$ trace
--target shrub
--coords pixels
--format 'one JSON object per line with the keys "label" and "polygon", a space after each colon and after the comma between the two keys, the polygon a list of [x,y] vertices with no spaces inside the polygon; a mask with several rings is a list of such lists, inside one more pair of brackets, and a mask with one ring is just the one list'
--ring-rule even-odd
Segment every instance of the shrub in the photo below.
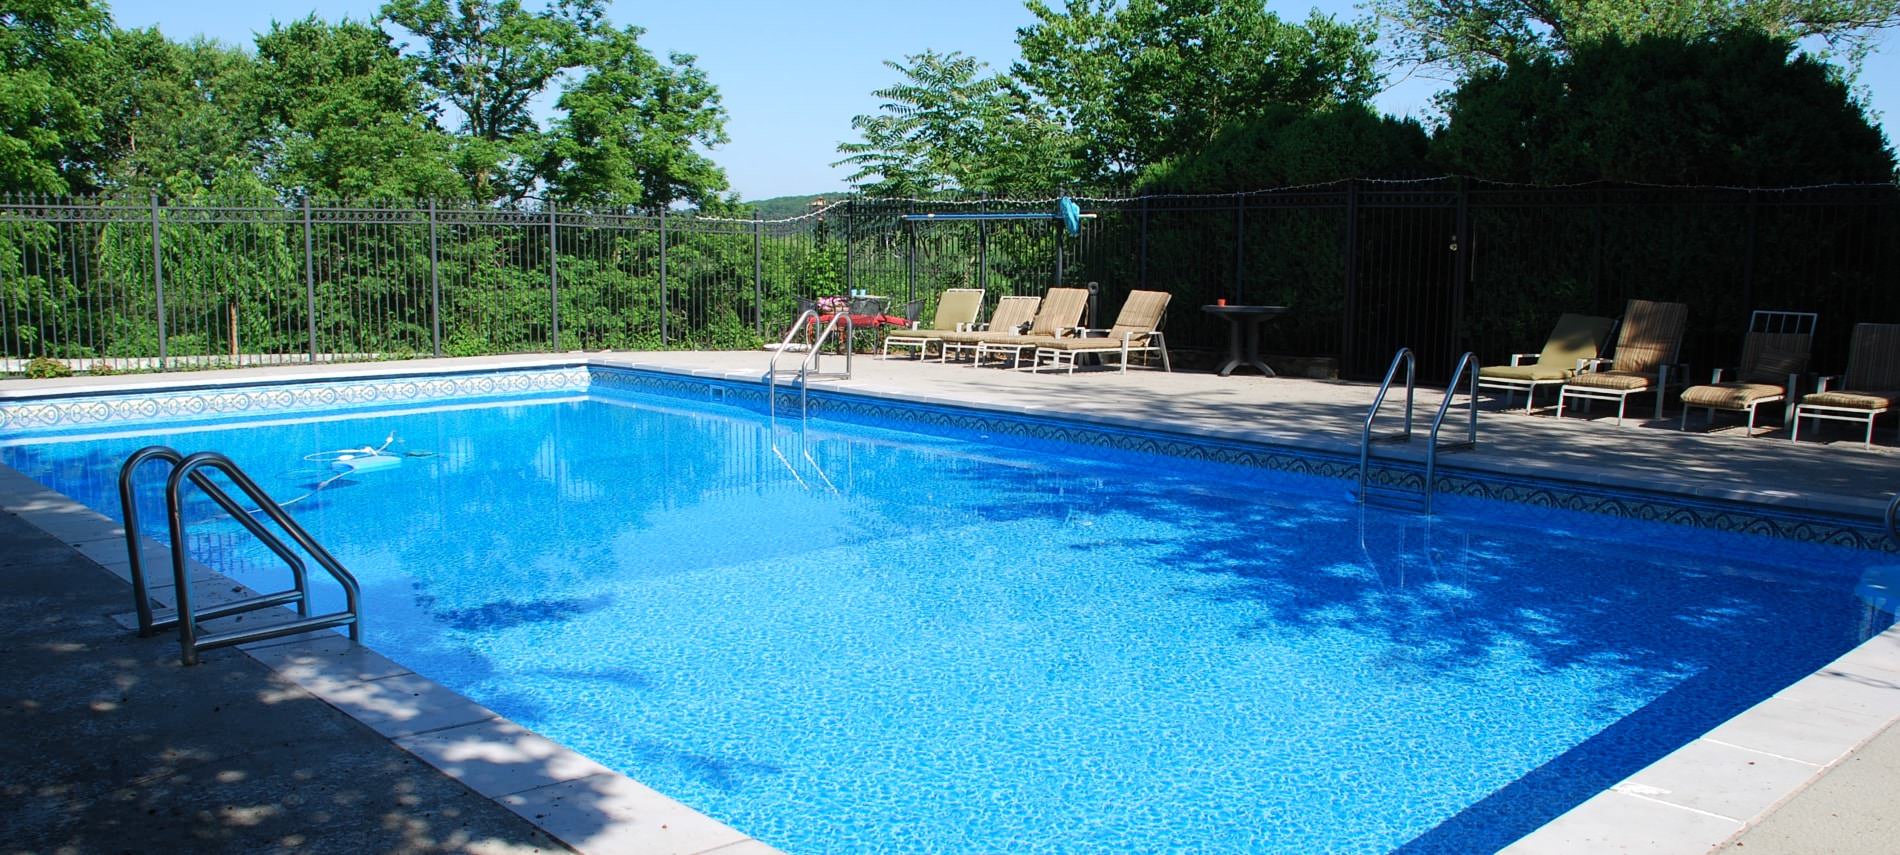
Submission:
{"label": "shrub", "polygon": [[27,377],[35,379],[47,379],[73,376],[72,368],[63,361],[44,357],[38,357],[28,362],[25,371]]}

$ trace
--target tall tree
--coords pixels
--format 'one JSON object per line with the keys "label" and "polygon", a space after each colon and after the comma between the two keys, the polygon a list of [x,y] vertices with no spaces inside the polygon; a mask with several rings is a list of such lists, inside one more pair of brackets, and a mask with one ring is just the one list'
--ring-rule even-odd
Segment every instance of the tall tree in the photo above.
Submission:
{"label": "tall tree", "polygon": [[458,160],[476,198],[486,200],[502,197],[517,199],[528,191],[527,159],[541,144],[538,125],[531,111],[532,101],[561,73],[578,65],[584,44],[603,27],[604,0],[554,0],[537,12],[528,12],[519,0],[391,0],[382,7],[379,20],[397,25],[415,35],[421,43],[412,47],[424,80],[461,119]]}
{"label": "tall tree", "polygon": [[117,30],[110,37],[88,97],[98,106],[101,159],[93,177],[99,189],[181,196],[215,185],[226,171],[254,171],[265,131],[252,103],[254,59],[242,51],[200,38],[182,45],[168,39],[156,29]]}
{"label": "tall tree", "polygon": [[1570,57],[1515,57],[1503,66],[1478,72],[1448,99],[1448,124],[1434,141],[1435,157],[1448,169],[1493,179],[1555,184],[1599,180],[1680,184],[1730,184],[1760,186],[1891,180],[1895,161],[1882,136],[1823,63],[1794,53],[1792,44],[1748,30],[1691,38],[1648,36],[1629,42],[1613,37],[1579,46]]}
{"label": "tall tree", "polygon": [[288,25],[277,25],[257,39],[257,116],[269,125],[266,165],[272,184],[287,190],[349,198],[455,198],[465,192],[450,159],[451,140],[436,128],[424,108],[427,99],[414,63],[401,57],[382,29],[356,22],[325,23],[313,16]]}
{"label": "tall tree", "polygon": [[724,111],[719,94],[690,55],[674,54],[663,64],[637,42],[643,30],[632,26],[600,33],[584,44],[585,75],[566,90],[555,105],[564,113],[551,130],[539,170],[556,197],[569,204],[636,206],[660,211],[683,199],[704,208],[728,187],[723,170],[697,149],[726,143]]}
{"label": "tall tree", "polygon": [[1278,104],[1311,109],[1368,101],[1379,85],[1371,29],[1341,22],[1315,12],[1302,24],[1285,23],[1257,0],[1069,0],[1057,11],[1042,0],[1028,0],[1036,22],[1017,31],[1023,59],[1012,67],[1015,77],[1067,127],[1086,141],[1086,158],[1100,166],[1103,178],[1124,178],[1162,160],[1198,150],[1227,124],[1244,121]]}
{"label": "tall tree", "polygon": [[1791,40],[1820,39],[1855,67],[1871,48],[1879,31],[1900,25],[1900,0],[1568,0],[1371,0],[1370,5],[1393,47],[1396,60],[1462,75],[1519,58],[1568,55],[1579,45],[1613,36],[1629,41],[1648,35],[1695,37],[1716,31],[1744,28]]}
{"label": "tall tree", "polygon": [[112,26],[105,4],[91,0],[0,0],[0,191],[63,193],[89,189],[89,175],[100,156],[98,108],[83,97],[98,81],[97,73]]}

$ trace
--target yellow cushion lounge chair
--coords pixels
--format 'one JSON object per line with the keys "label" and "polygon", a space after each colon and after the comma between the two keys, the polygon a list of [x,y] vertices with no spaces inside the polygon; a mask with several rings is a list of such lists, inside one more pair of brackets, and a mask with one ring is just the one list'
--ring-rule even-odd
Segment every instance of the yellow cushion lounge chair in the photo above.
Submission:
{"label": "yellow cushion lounge chair", "polygon": [[1050,288],[1044,298],[1040,307],[1026,334],[987,333],[976,341],[975,363],[979,364],[987,358],[1009,359],[1012,367],[1021,368],[1023,355],[1032,355],[1038,346],[1065,337],[1074,336],[1087,305],[1088,291],[1077,288]]}
{"label": "yellow cushion lounge chair", "polygon": [[1540,352],[1513,354],[1510,366],[1481,366],[1478,382],[1479,387],[1505,390],[1507,409],[1512,395],[1521,390],[1527,393],[1526,414],[1533,409],[1536,390],[1542,386],[1561,385],[1576,375],[1582,366],[1596,359],[1614,324],[1613,319],[1564,313],[1560,318]]}
{"label": "yellow cushion lounge chair", "polygon": [[1060,337],[1038,345],[1035,354],[1035,366],[1038,370],[1046,359],[1052,369],[1066,364],[1070,373],[1074,372],[1076,358],[1081,354],[1119,355],[1120,371],[1125,374],[1130,353],[1159,352],[1164,371],[1171,371],[1163,334],[1158,329],[1165,319],[1166,308],[1171,299],[1171,293],[1155,291],[1133,291],[1128,296],[1112,328],[1105,330],[1083,330],[1081,337]]}
{"label": "yellow cushion lounge chair", "polygon": [[[1817,316],[1812,313],[1757,310],[1751,314],[1739,365],[1732,373],[1733,380],[1724,380],[1725,369],[1716,368],[1708,384],[1689,387],[1680,394],[1684,406],[1681,427],[1686,430],[1690,409],[1698,407],[1707,410],[1711,425],[1716,410],[1747,414],[1747,434],[1753,435],[1758,407],[1764,403],[1788,402],[1808,364]],[[1784,403],[1783,424],[1789,424],[1791,416]]]}
{"label": "yellow cushion lounge chair", "polygon": [[1677,359],[1686,323],[1687,308],[1684,304],[1631,300],[1625,311],[1613,360],[1593,360],[1561,387],[1557,415],[1560,419],[1570,399],[1615,400],[1618,404],[1617,425],[1621,424],[1625,414],[1628,397],[1655,389],[1657,397],[1656,419],[1662,418],[1671,367]]}
{"label": "yellow cushion lounge chair", "polygon": [[919,359],[925,357],[931,343],[943,344],[939,333],[966,331],[972,327],[982,306],[984,293],[981,289],[956,288],[942,291],[930,324],[913,328],[892,330],[885,338],[881,358],[889,359],[891,347],[914,348]]}
{"label": "yellow cushion lounge chair", "polygon": [[1828,390],[1832,377],[1821,378],[1817,392],[1803,396],[1796,408],[1792,439],[1798,441],[1801,419],[1806,418],[1866,423],[1864,446],[1870,448],[1876,418],[1900,401],[1900,324],[1863,324],[1855,325],[1851,341],[1848,367],[1840,390]]}
{"label": "yellow cushion lounge chair", "polygon": [[976,329],[960,331],[939,331],[934,335],[940,342],[942,361],[947,361],[951,354],[975,350],[976,346],[984,337],[994,335],[1014,335],[1031,323],[1036,315],[1042,299],[1035,296],[1001,296],[988,322]]}

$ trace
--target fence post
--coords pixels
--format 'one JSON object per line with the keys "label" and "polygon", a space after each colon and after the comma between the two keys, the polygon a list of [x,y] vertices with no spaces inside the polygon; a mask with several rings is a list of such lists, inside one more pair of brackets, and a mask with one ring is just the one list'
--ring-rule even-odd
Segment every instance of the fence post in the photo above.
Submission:
{"label": "fence post", "polygon": [[435,357],[441,357],[441,321],[440,317],[441,295],[439,276],[439,265],[437,203],[432,197],[429,202],[428,215],[429,243],[430,248],[429,265],[432,290],[430,307],[432,336],[432,352]]}
{"label": "fence post", "polygon": [[1758,238],[1759,198],[1758,192],[1750,188],[1747,192],[1746,223],[1747,225],[1743,272],[1743,300],[1741,304],[1745,312],[1753,309],[1754,303],[1753,295]]}
{"label": "fence post", "polygon": [[756,214],[753,226],[755,297],[755,327],[758,335],[764,336],[763,301],[762,251],[763,222]]}
{"label": "fence post", "polygon": [[1245,214],[1246,194],[1236,194],[1235,225],[1236,249],[1235,253],[1234,298],[1236,304],[1244,304]]}
{"label": "fence post", "polygon": [[301,199],[307,307],[309,361],[313,363],[317,361],[318,355],[317,327],[317,308],[314,287],[313,219],[309,197],[305,194]]}
{"label": "fence post", "polygon": [[667,236],[666,211],[663,206],[659,211],[659,280],[658,284],[659,314],[662,347],[668,344],[667,304],[668,300],[667,285]]}
{"label": "fence post", "polygon": [[157,193],[150,196],[151,214],[151,227],[153,262],[153,277],[155,293],[155,307],[157,324],[159,369],[166,370],[168,353],[166,312],[165,311],[162,264],[162,247],[160,217],[160,202]]}
{"label": "fence post", "polygon": [[549,256],[548,260],[550,280],[551,324],[550,352],[560,352],[560,326],[559,309],[557,228],[555,204],[550,199],[547,203],[549,245],[548,250]]}
{"label": "fence post", "polygon": [[1137,264],[1138,270],[1138,282],[1140,290],[1148,290],[1148,267],[1147,263],[1149,240],[1149,197],[1145,195],[1139,199],[1139,235]]}
{"label": "fence post", "polygon": [[904,221],[904,226],[907,233],[906,293],[905,300],[906,304],[915,298],[917,237],[915,222]]}
{"label": "fence post", "polygon": [[[988,235],[987,220],[978,219],[979,239],[979,286],[987,295],[987,281],[989,269],[988,256]],[[989,203],[987,197],[979,203],[979,212],[985,213],[989,212]]]}
{"label": "fence post", "polygon": [[1454,326],[1451,331],[1452,339],[1450,353],[1462,353],[1464,341],[1459,338],[1459,330],[1467,329],[1465,314],[1466,293],[1472,272],[1473,242],[1469,211],[1470,199],[1468,180],[1461,176],[1457,182],[1457,196],[1454,271],[1452,318]]}
{"label": "fence post", "polygon": [[1339,358],[1339,373],[1343,376],[1348,376],[1355,370],[1354,357],[1358,280],[1357,250],[1359,242],[1358,226],[1359,184],[1358,179],[1348,179],[1346,183],[1346,222],[1343,259],[1344,265],[1344,285],[1341,346]]}

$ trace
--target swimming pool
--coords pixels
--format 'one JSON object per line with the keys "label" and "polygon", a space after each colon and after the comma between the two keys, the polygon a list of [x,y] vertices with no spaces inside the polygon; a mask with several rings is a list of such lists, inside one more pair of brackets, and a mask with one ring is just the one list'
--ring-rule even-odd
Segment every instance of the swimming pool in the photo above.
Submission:
{"label": "swimming pool", "polygon": [[[802,432],[746,409],[598,386],[573,394],[108,435],[61,433],[8,441],[0,459],[96,508],[111,509],[116,460],[150,442],[225,450],[280,498],[293,499],[327,476],[303,455],[400,437],[401,466],[336,482],[291,508],[365,582],[367,642],[407,666],[761,839],[796,852],[873,848],[916,850],[1238,849],[1472,851],[1499,847],[1822,664],[1890,621],[1852,596],[1869,553],[1451,497],[1435,520],[1348,504],[1341,481],[938,425],[919,432],[872,420],[818,419]],[[208,522],[193,553],[244,581],[277,578],[263,550]]]}

